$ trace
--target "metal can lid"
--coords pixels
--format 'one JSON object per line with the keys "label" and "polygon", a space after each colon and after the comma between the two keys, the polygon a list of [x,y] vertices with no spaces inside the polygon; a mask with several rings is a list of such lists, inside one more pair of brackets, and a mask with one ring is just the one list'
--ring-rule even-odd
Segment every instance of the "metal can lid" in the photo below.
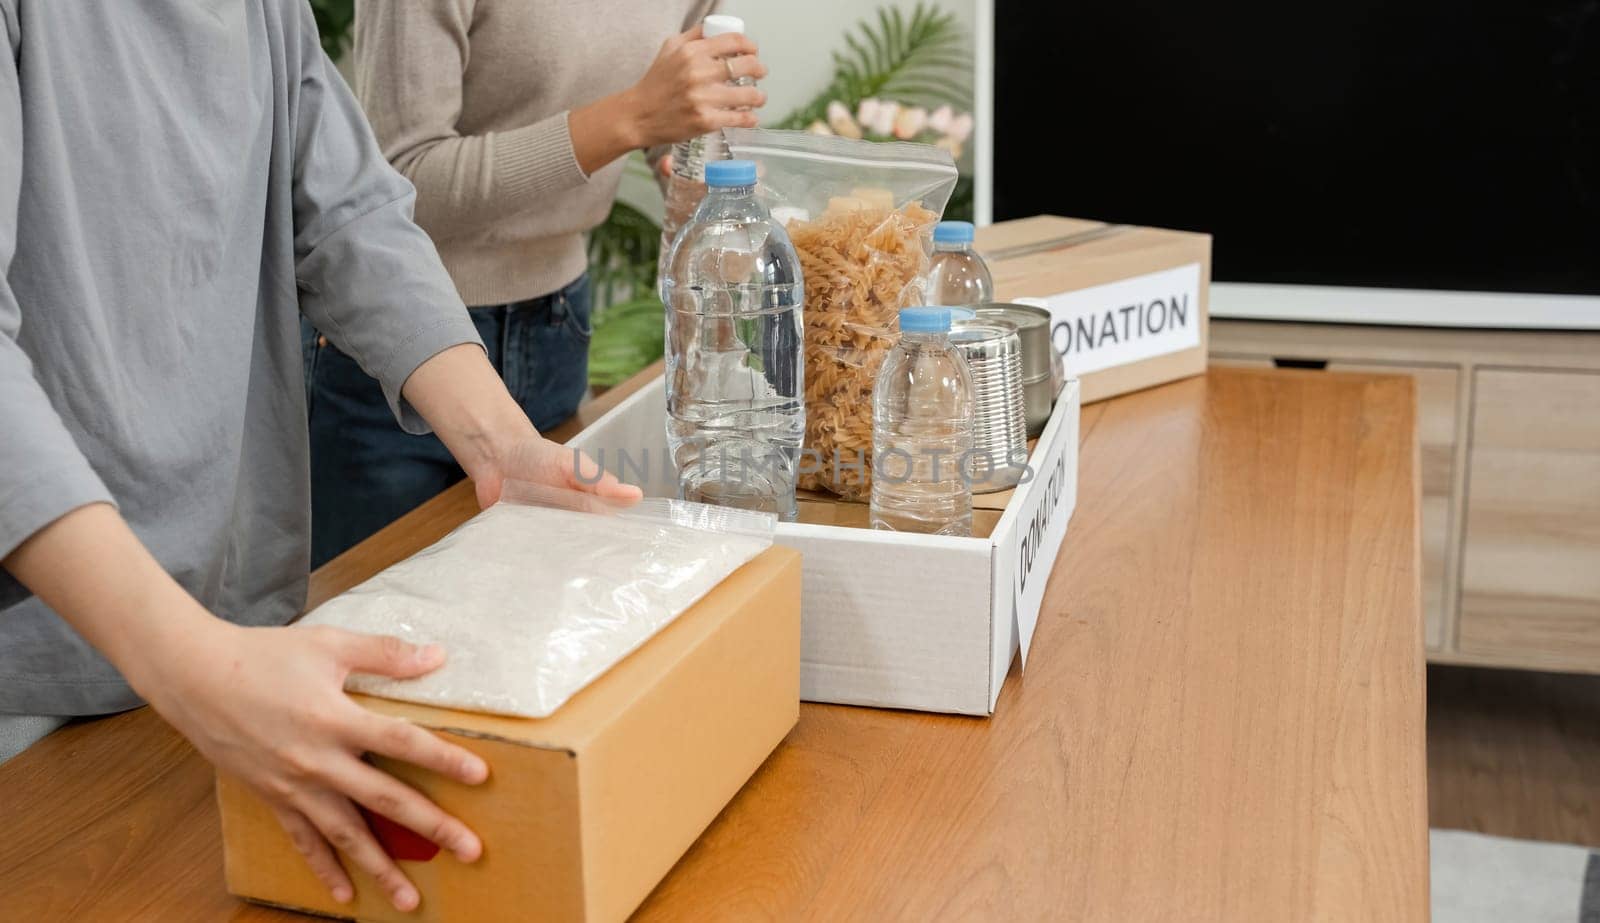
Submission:
{"label": "metal can lid", "polygon": [[957,320],[952,326],[949,336],[950,343],[968,359],[1001,357],[1020,354],[1021,346],[1016,325],[1002,319],[980,318]]}
{"label": "metal can lid", "polygon": [[1027,381],[1051,375],[1054,349],[1051,337],[1051,316],[1048,310],[1037,306],[1008,303],[989,303],[973,307],[979,320],[998,320],[1008,322],[1016,327],[1019,335],[1022,360],[1022,377]]}

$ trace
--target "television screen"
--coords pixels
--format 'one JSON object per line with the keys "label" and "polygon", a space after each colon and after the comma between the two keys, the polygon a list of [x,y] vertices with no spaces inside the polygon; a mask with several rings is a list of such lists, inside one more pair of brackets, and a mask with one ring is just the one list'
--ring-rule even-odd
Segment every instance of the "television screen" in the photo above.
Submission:
{"label": "television screen", "polygon": [[995,0],[994,220],[1046,213],[1213,232],[1218,280],[1600,295],[1600,11],[1591,0],[1357,0],[1311,5],[1269,0],[1074,0]]}

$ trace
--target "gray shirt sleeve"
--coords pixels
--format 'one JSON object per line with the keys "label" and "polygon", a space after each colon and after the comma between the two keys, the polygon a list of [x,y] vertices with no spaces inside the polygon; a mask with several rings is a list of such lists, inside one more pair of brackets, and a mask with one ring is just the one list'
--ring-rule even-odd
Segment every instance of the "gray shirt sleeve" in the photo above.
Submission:
{"label": "gray shirt sleeve", "polygon": [[402,385],[418,366],[448,346],[482,342],[430,239],[413,221],[415,188],[386,162],[352,93],[321,49],[309,6],[301,3],[300,53],[301,71],[298,86],[291,87],[295,136],[294,197],[295,246],[301,310],[319,329],[379,381],[401,426],[411,433],[428,432],[427,424],[401,396]]}
{"label": "gray shirt sleeve", "polygon": [[[19,202],[23,167],[23,126],[16,56],[20,35],[14,2],[0,0],[0,25],[8,39],[0,52],[0,428],[0,557],[4,557],[34,533],[75,508],[95,502],[112,502],[111,494],[81,452],[33,372],[32,363],[18,342],[26,316],[26,306],[19,303],[7,280],[17,242]],[[0,578],[0,595],[4,595],[6,580]]]}

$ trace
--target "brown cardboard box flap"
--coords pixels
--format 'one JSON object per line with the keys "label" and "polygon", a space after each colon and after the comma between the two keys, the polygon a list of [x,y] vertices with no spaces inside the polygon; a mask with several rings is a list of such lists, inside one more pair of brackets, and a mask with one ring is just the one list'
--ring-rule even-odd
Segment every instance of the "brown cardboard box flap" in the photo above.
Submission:
{"label": "brown cardboard box flap", "polygon": [[[979,229],[976,243],[987,260],[996,285],[997,300],[1012,301],[1023,298],[1051,300],[1056,319],[1052,329],[1058,353],[1062,351],[1066,374],[1080,379],[1084,403],[1202,373],[1206,366],[1208,296],[1212,240],[1208,234],[1036,215]],[[1086,371],[1081,368],[1083,342],[1073,342],[1071,329],[1064,331],[1060,303],[1077,292],[1087,296],[1100,287],[1137,279],[1188,266],[1198,266],[1193,313],[1195,344]],[[1094,306],[1096,311],[1115,312],[1126,305],[1123,301]]]}
{"label": "brown cardboard box flap", "polygon": [[1048,215],[1038,215],[1031,217],[1002,222],[985,227],[979,231],[978,246],[986,260],[1004,259],[1024,249],[1065,245],[1075,238],[1090,238],[1094,232],[1113,226],[1105,222]]}

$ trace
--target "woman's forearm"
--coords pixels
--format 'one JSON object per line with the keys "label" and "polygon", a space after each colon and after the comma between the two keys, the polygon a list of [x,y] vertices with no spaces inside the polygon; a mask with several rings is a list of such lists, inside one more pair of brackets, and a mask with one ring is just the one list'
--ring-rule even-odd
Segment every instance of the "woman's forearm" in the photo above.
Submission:
{"label": "woman's forearm", "polygon": [[307,855],[308,863],[339,902],[351,900],[355,891],[327,840],[349,847],[347,856],[380,882],[397,909],[414,909],[419,898],[416,889],[377,844],[348,801],[353,798],[374,811],[379,809],[471,863],[481,854],[481,842],[460,821],[359,758],[363,752],[375,752],[418,765],[471,785],[483,781],[489,770],[480,758],[397,718],[384,718],[361,709],[341,692],[345,676],[356,670],[404,678],[436,668],[445,656],[437,648],[419,648],[396,639],[357,635],[335,629],[239,628],[213,616],[167,575],[110,505],[96,503],[73,510],[33,535],[4,559],[2,564],[116,665],[134,689],[221,771],[238,777],[264,798]]}
{"label": "woman's forearm", "polygon": [[473,481],[480,505],[487,506],[499,499],[504,483],[514,480],[592,493],[629,503],[641,497],[639,488],[621,484],[613,474],[602,472],[591,458],[543,438],[508,391],[480,348],[466,343],[443,351],[419,366],[403,386],[403,394],[431,426]]}
{"label": "woman's forearm", "polygon": [[539,435],[479,346],[464,343],[438,353],[416,369],[403,385],[403,395],[429,424],[468,475],[477,478],[517,442]]}
{"label": "woman's forearm", "polygon": [[645,145],[639,133],[634,104],[629,91],[623,91],[571,110],[568,117],[568,125],[575,157],[579,166],[586,175],[590,175],[610,163]]}

